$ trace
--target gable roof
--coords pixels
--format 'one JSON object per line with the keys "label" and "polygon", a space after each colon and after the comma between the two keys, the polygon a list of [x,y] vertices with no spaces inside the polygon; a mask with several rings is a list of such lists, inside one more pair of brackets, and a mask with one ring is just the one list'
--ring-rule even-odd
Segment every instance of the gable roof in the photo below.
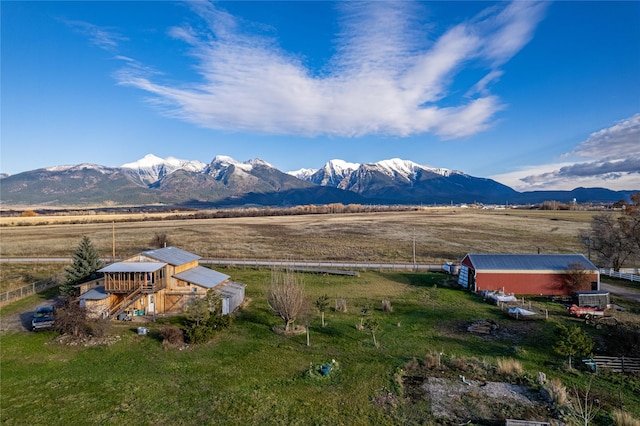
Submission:
{"label": "gable roof", "polygon": [[582,254],[469,254],[464,257],[469,260],[476,271],[494,271],[498,270],[517,271],[564,271],[571,269],[572,265],[577,264],[581,265],[585,270],[592,271],[596,271],[599,269]]}
{"label": "gable roof", "polygon": [[197,267],[175,274],[174,277],[187,282],[207,288],[212,288],[229,279],[230,276],[202,266],[197,266]]}
{"label": "gable roof", "polygon": [[166,247],[161,249],[151,250],[143,252],[144,255],[167,263],[174,266],[182,265],[193,261],[201,259],[201,256],[191,253],[175,247]]}
{"label": "gable roof", "polygon": [[98,286],[87,291],[78,297],[83,300],[103,300],[109,297],[105,290],[105,286]]}
{"label": "gable roof", "polygon": [[124,272],[154,272],[160,269],[166,265],[166,263],[160,262],[116,262],[98,270],[97,272],[105,272],[109,273]]}

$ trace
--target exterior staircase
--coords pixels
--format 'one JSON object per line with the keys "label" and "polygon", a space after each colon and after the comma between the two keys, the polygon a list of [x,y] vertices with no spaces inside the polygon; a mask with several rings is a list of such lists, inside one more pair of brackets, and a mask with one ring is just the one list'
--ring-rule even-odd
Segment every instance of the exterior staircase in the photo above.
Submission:
{"label": "exterior staircase", "polygon": [[117,316],[123,312],[132,304],[144,295],[142,286],[137,288],[137,289],[130,293],[125,296],[123,300],[111,307],[109,311],[109,317]]}

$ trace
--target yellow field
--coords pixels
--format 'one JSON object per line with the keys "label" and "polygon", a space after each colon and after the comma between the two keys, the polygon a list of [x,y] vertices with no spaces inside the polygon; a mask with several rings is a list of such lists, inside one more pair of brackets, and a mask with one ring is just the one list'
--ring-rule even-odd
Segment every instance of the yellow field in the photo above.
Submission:
{"label": "yellow field", "polygon": [[168,213],[107,215],[12,217],[0,217],[0,257],[70,257],[84,234],[90,238],[103,257],[111,257],[115,240],[115,257],[123,257],[151,248],[155,232],[166,233],[171,244],[207,258],[408,262],[412,262],[414,242],[416,262],[427,263],[459,260],[467,253],[553,253],[584,252],[585,248],[577,237],[580,230],[588,228],[593,212],[573,211],[485,210],[452,208],[430,208],[425,210],[405,212],[330,214],[207,219],[175,219],[176,214],[171,214],[172,220],[162,220]]}

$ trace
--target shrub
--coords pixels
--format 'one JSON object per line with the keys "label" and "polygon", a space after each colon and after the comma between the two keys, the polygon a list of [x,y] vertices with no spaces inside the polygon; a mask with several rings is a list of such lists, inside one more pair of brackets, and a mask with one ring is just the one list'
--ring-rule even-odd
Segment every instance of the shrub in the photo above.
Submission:
{"label": "shrub", "polygon": [[102,318],[98,319],[92,319],[87,321],[87,330],[89,335],[100,338],[108,335],[111,329],[111,321],[107,318]]}
{"label": "shrub", "polygon": [[337,312],[342,312],[346,313],[347,311],[347,306],[346,299],[342,298],[338,299],[336,299],[336,306],[335,308]]}
{"label": "shrub", "polygon": [[206,325],[210,328],[214,330],[221,329],[228,327],[231,323],[231,318],[229,315],[211,314],[207,321]]}
{"label": "shrub", "polygon": [[440,356],[437,352],[431,351],[430,352],[426,354],[423,361],[426,368],[431,369],[436,367],[440,365]]}
{"label": "shrub", "polygon": [[407,375],[417,375],[421,374],[421,367],[419,361],[414,357],[404,365],[404,369]]}
{"label": "shrub", "polygon": [[208,342],[211,338],[213,334],[211,329],[205,325],[199,325],[193,324],[185,330],[185,336],[187,343],[192,344],[200,344]]}
{"label": "shrub", "polygon": [[182,346],[184,343],[184,336],[183,331],[179,327],[173,326],[164,326],[160,331],[160,336],[163,341],[163,345],[168,346]]}

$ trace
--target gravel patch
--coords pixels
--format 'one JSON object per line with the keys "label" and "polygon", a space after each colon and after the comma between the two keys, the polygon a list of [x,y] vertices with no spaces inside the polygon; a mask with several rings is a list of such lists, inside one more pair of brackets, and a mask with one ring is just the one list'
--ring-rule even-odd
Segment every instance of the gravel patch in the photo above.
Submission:
{"label": "gravel patch", "polygon": [[[497,406],[506,407],[504,406],[532,407],[539,404],[536,400],[535,395],[525,387],[503,382],[483,382],[465,379],[461,376],[459,380],[455,381],[442,378],[429,377],[423,386],[428,393],[431,404],[432,416],[451,419],[463,417],[474,418],[482,414],[490,416],[493,407]],[[465,400],[474,401],[471,405],[465,409],[465,405],[460,403]],[[455,412],[451,409],[456,406]]]}

